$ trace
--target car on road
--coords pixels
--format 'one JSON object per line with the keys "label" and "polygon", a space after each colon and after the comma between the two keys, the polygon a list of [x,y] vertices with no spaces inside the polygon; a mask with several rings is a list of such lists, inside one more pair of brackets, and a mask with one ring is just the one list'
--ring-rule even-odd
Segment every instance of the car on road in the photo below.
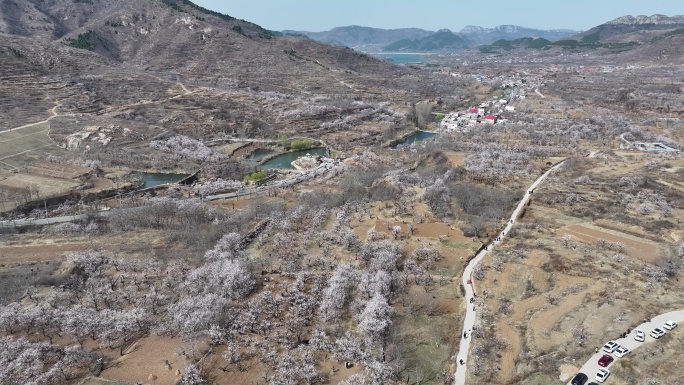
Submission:
{"label": "car on road", "polygon": [[614,359],[611,355],[607,354],[604,354],[598,361],[598,365],[602,367],[606,367],[612,363]]}
{"label": "car on road", "polygon": [[572,378],[571,385],[585,385],[588,380],[588,376],[586,374],[582,373],[578,373],[573,379]]}
{"label": "car on road", "polygon": [[667,321],[664,325],[664,328],[668,330],[672,330],[677,327],[677,323],[675,321],[669,320],[671,321]]}
{"label": "car on road", "polygon": [[643,342],[645,341],[645,333],[644,331],[640,329],[636,329],[635,331],[634,338],[636,341]]}
{"label": "car on road", "polygon": [[616,349],[614,353],[613,353],[615,356],[620,358],[623,357],[629,353],[630,353],[630,350],[627,348],[623,346],[621,346],[617,349]]}
{"label": "car on road", "polygon": [[600,368],[597,373],[595,377],[595,380],[601,383],[605,382],[605,381],[608,377],[610,375],[610,371],[609,370],[604,368]]}
{"label": "car on road", "polygon": [[666,333],[665,331],[659,328],[655,328],[648,334],[652,337],[656,339],[658,339],[665,335]]}
{"label": "car on road", "polygon": [[605,352],[610,353],[614,352],[620,345],[617,342],[613,341],[609,341],[602,348]]}

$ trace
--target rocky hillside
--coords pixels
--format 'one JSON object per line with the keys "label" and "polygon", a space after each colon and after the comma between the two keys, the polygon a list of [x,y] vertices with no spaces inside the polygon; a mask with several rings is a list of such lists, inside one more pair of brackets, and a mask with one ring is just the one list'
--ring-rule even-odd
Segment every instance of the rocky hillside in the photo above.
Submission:
{"label": "rocky hillside", "polygon": [[670,17],[663,15],[654,15],[652,16],[624,16],[595,27],[585,32],[570,37],[570,39],[577,40],[585,43],[610,42],[629,42],[644,43],[649,41],[656,36],[677,29],[684,28],[684,16],[674,16]]}
{"label": "rocky hillside", "polygon": [[204,84],[231,84],[246,82],[263,89],[282,90],[295,87],[311,90],[319,86],[314,83],[329,82],[332,73],[344,76],[351,73],[360,76],[394,71],[392,66],[346,48],[332,46],[301,38],[282,37],[257,25],[204,9],[186,0],[96,0],[84,1],[62,0],[11,0],[2,2],[0,9],[1,30],[5,33],[37,39],[42,42],[88,50],[119,63],[135,66],[150,72],[169,74]]}
{"label": "rocky hillside", "polygon": [[320,137],[341,143],[379,143],[386,131],[393,131],[407,123],[406,112],[413,102],[443,94],[455,103],[463,99],[457,79],[434,81],[430,74],[390,64],[349,48],[330,45],[302,37],[282,36],[252,23],[207,10],[185,0],[9,0],[0,2],[0,130],[50,118],[51,137],[60,144],[89,130],[106,129],[112,140],[98,148],[98,159],[120,162],[124,158],[113,149],[124,148],[134,152],[147,148],[150,140],[170,135],[181,134],[203,139],[216,138],[226,134],[275,138],[282,135]]}

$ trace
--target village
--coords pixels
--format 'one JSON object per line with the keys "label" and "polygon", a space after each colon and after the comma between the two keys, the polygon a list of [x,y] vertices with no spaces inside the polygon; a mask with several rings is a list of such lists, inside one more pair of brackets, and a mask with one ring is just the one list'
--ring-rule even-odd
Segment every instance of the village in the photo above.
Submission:
{"label": "village", "polygon": [[[538,89],[543,83],[540,76],[530,76],[526,74],[518,73],[510,77],[499,76],[495,77],[488,77],[480,74],[472,75],[477,82],[495,86],[497,90],[491,100],[481,102],[477,107],[473,106],[465,110],[446,113],[439,123],[439,131],[448,133],[457,132],[467,132],[479,126],[502,123],[514,116],[516,109],[513,103],[524,100],[530,92],[534,92],[543,98]],[[459,73],[451,73],[450,76],[461,77]]]}

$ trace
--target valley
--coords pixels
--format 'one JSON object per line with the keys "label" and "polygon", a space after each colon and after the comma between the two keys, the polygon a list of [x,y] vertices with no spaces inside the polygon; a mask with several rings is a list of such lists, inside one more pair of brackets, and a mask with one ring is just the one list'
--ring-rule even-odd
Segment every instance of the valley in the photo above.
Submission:
{"label": "valley", "polygon": [[[582,41],[531,47],[527,40],[452,53],[433,53],[425,63],[389,63],[361,51],[272,30],[180,0],[46,1],[16,0],[0,9],[0,363],[0,383],[105,385],[310,384],[372,385],[403,384],[567,384],[581,371],[594,378],[597,347],[622,338],[621,333],[681,311],[684,264],[684,159],[684,71],[677,17],[622,18],[565,39]],[[677,384],[677,372],[662,365],[680,359],[681,326],[624,357],[616,357],[606,384]],[[388,40],[408,32],[416,41],[427,36],[423,30],[396,30],[383,36]],[[647,37],[625,49],[626,44],[643,30]]]}

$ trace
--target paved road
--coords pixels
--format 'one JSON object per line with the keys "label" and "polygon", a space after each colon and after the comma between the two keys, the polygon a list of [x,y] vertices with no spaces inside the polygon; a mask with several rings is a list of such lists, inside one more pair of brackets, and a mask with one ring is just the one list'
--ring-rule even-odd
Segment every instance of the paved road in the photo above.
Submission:
{"label": "paved road", "polygon": [[89,215],[93,216],[104,217],[111,211],[100,211],[90,214],[83,214],[79,215],[65,216],[42,219],[23,219],[0,221],[0,228],[9,228],[29,226],[39,226],[51,224],[71,222],[80,220],[87,219]]}
{"label": "paved road", "polygon": [[[653,338],[648,335],[655,327],[659,327],[669,333],[662,325],[666,322],[672,320],[681,325],[677,328],[684,327],[684,310],[679,310],[662,314],[634,328],[643,330],[646,334],[646,340],[643,342],[636,341],[634,338],[634,330],[625,338],[615,339],[615,341],[633,351],[643,345],[651,343],[657,343],[660,341]],[[592,382],[599,368],[598,361],[606,353],[602,349],[603,343],[599,347],[599,352],[594,354],[582,367],[579,372],[586,374]],[[608,368],[617,362],[621,359],[613,355],[615,359]],[[605,383],[607,384],[611,382],[610,376]],[[662,339],[669,338],[666,334]],[[572,379],[568,379],[568,385]],[[676,328],[673,332],[678,330]]]}
{"label": "paved road", "polygon": [[[561,162],[554,166],[537,179],[527,190],[524,196],[516,208],[501,235],[500,241],[494,241],[478,254],[465,268],[462,278],[462,283],[465,289],[466,310],[461,337],[463,337],[464,333],[468,333],[468,338],[461,338],[459,350],[457,357],[457,369],[455,375],[455,385],[464,385],[466,379],[469,348],[471,340],[471,332],[475,322],[476,316],[475,306],[468,301],[473,297],[475,283],[472,276],[473,269],[491,250],[495,248],[497,244],[503,240],[515,223],[518,216],[526,204],[530,196],[530,191],[535,189],[548,175],[559,167],[563,163]],[[460,364],[463,359],[464,365]]]}

